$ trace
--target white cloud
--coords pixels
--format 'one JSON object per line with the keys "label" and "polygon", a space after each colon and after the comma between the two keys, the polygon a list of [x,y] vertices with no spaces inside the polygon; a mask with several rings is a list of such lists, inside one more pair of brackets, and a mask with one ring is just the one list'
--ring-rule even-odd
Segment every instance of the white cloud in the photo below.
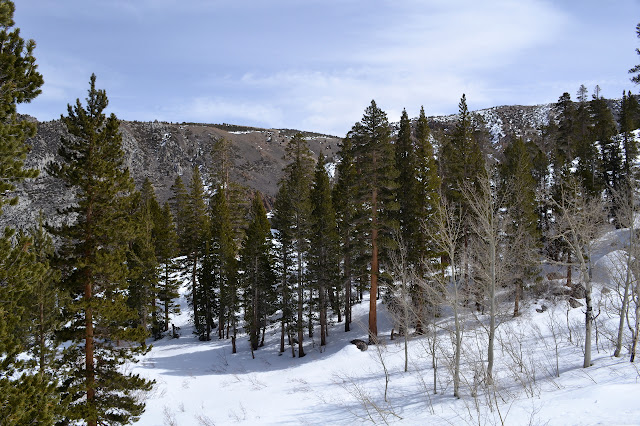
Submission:
{"label": "white cloud", "polygon": [[[509,103],[549,102],[584,83],[598,82],[609,96],[617,96],[627,78],[627,65],[620,67],[620,78],[611,74],[611,64],[626,51],[634,61],[633,46],[607,42],[607,49],[589,50],[590,44],[599,39],[598,30],[613,38],[625,38],[616,32],[623,13],[639,8],[628,0],[617,10],[596,1],[577,4],[536,0],[478,2],[470,0],[416,0],[396,1],[334,0],[299,2],[293,0],[251,1],[233,3],[196,1],[178,5],[177,0],[142,0],[134,5],[118,0],[95,10],[74,0],[55,12],[74,30],[62,35],[64,28],[33,26],[50,47],[37,53],[46,82],[43,95],[32,104],[44,108],[56,101],[66,103],[85,96],[89,74],[95,70],[118,115],[129,119],[158,119],[170,121],[233,121],[243,124],[298,128],[345,135],[373,98],[396,121],[404,107],[414,117],[422,104],[428,114],[455,113],[460,95],[465,92],[471,109]],[[29,4],[52,8],[45,0],[26,0]],[[629,42],[634,43],[633,24],[629,26]],[[84,28],[84,37],[74,34]],[[609,91],[608,83],[619,86]]]}
{"label": "white cloud", "polygon": [[[394,2],[388,19],[361,30],[360,51],[341,51],[339,46],[333,46],[336,56],[345,60],[344,64],[329,70],[312,67],[301,57],[298,69],[280,69],[271,73],[255,71],[245,73],[232,83],[244,92],[267,92],[272,94],[270,101],[279,111],[286,111],[287,120],[301,127],[342,135],[359,119],[372,98],[387,111],[391,120],[397,120],[404,106],[414,116],[424,104],[429,114],[453,112],[463,91],[476,103],[490,102],[496,94],[496,84],[479,75],[511,64],[527,49],[549,43],[565,20],[564,16],[547,4],[536,1],[486,3],[460,0],[453,2],[448,1],[430,2],[426,8],[424,2]],[[325,45],[316,52],[323,57],[328,55]]]}
{"label": "white cloud", "polygon": [[257,125],[273,127],[278,127],[277,124],[269,124],[271,123],[283,123],[283,112],[277,107],[268,102],[252,101],[238,101],[221,98],[198,97],[187,101],[174,107],[170,106],[164,106],[157,112],[164,116],[167,121],[186,121],[210,123],[216,123],[225,122],[235,124]]}

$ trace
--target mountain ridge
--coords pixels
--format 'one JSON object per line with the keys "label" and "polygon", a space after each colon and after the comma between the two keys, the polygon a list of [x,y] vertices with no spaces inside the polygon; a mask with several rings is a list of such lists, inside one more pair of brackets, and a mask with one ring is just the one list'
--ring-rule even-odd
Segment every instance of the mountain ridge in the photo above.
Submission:
{"label": "mountain ridge", "polygon": [[[273,202],[286,160],[284,158],[286,144],[298,131],[306,137],[314,157],[322,152],[329,163],[337,163],[341,137],[323,134],[318,132],[289,129],[270,129],[230,124],[189,123],[155,122],[121,121],[120,128],[123,138],[123,150],[125,154],[125,162],[138,188],[147,177],[153,182],[160,203],[166,201],[172,196],[170,189],[177,175],[188,181],[195,166],[199,167],[204,179],[210,178],[207,172],[211,165],[211,150],[215,141],[223,137],[231,142],[233,165],[230,176],[231,180],[263,193],[269,205]],[[31,116],[20,116],[25,120],[37,122],[37,135],[26,142],[32,147],[25,162],[26,167],[40,169],[40,176],[19,185],[16,192],[19,197],[19,205],[7,207],[1,224],[21,227],[35,222],[40,210],[55,223],[56,210],[72,202],[73,196],[62,184],[47,174],[45,168],[46,164],[56,159],[61,137],[68,136],[61,120],[39,122]],[[542,104],[533,106],[507,105],[487,108],[471,112],[476,116],[480,117],[491,137],[491,150],[500,153],[513,137],[535,138],[539,134],[541,126],[548,123],[553,116],[553,104]],[[455,125],[457,114],[441,116],[429,116],[428,120],[436,146]],[[615,116],[619,101],[610,101]],[[398,123],[391,123],[392,128],[397,128]]]}

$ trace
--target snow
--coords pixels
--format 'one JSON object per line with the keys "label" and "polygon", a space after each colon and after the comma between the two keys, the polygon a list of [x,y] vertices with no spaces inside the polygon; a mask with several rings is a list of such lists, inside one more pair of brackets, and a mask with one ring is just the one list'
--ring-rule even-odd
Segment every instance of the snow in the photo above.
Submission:
{"label": "snow", "polygon": [[337,163],[335,162],[329,162],[325,164],[325,169],[330,179],[334,179],[336,176],[336,171]]}
{"label": "snow", "polygon": [[[404,351],[402,337],[389,340],[392,324],[385,304],[378,303],[379,335],[382,343],[362,352],[349,342],[357,338],[365,340],[369,301],[366,296],[364,302],[354,305],[352,331],[345,333],[343,324],[332,324],[326,349],[307,339],[305,358],[292,358],[290,346],[279,356],[279,328],[275,325],[268,329],[265,346],[256,351],[252,360],[247,335],[240,333],[238,340],[238,354],[231,354],[231,341],[214,338],[209,342],[201,342],[194,336],[183,288],[181,314],[172,319],[180,329],[181,338],[165,338],[153,343],[153,349],[136,364],[130,366],[132,371],[156,380],[155,389],[148,395],[146,411],[138,424],[145,425],[298,424],[349,424],[366,422],[420,425],[496,424],[519,425],[539,424],[562,425],[640,425],[640,368],[630,362],[625,348],[622,358],[613,358],[611,338],[617,329],[618,317],[606,309],[618,300],[610,271],[619,261],[628,232],[620,230],[606,234],[594,264],[602,270],[594,287],[594,301],[596,305],[599,339],[593,346],[593,366],[583,370],[584,308],[569,309],[565,301],[532,300],[520,318],[510,319],[507,305],[503,306],[496,343],[495,387],[487,386],[479,379],[486,364],[486,316],[466,311],[462,373],[461,398],[453,398],[451,376],[448,370],[452,344],[448,331],[451,319],[444,313],[438,324],[438,394],[432,394],[433,372],[429,350],[430,336],[412,336],[409,342],[409,372],[404,372]],[[388,396],[386,402],[384,366],[389,372]]]}

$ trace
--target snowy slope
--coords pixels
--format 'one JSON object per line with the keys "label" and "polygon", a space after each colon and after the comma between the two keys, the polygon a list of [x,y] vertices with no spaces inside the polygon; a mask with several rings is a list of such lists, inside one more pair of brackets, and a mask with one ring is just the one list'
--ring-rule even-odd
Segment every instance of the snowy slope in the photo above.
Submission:
{"label": "snowy slope", "polygon": [[[570,309],[563,300],[554,305],[547,301],[533,302],[519,319],[505,319],[498,329],[494,388],[480,381],[486,358],[486,331],[479,323],[487,319],[467,313],[463,359],[462,398],[454,399],[449,369],[451,342],[448,331],[449,317],[440,318],[438,336],[438,394],[433,393],[433,370],[429,345],[431,336],[412,337],[409,343],[409,371],[404,373],[404,351],[402,338],[389,340],[392,325],[384,305],[379,303],[379,327],[382,344],[362,353],[348,341],[366,336],[368,301],[354,306],[354,330],[344,334],[343,324],[335,324],[330,332],[326,350],[309,342],[306,348],[307,356],[301,359],[291,357],[291,349],[279,356],[279,328],[268,330],[267,341],[252,360],[246,335],[239,336],[238,354],[232,354],[229,340],[201,342],[192,334],[187,306],[183,298],[183,313],[173,320],[181,329],[181,337],[153,342],[154,347],[132,370],[156,381],[155,389],[148,397],[146,410],[139,425],[328,424],[374,423],[454,425],[465,424],[640,425],[640,368],[628,362],[627,353],[621,358],[613,358],[611,338],[617,327],[617,318],[605,309],[616,303],[617,297],[606,280],[611,276],[606,270],[615,258],[626,235],[624,230],[608,233],[595,262],[601,270],[594,296],[598,318],[598,339],[593,348],[593,367],[582,369],[584,316],[582,308]],[[384,366],[390,372],[386,402]],[[550,308],[539,314],[542,303]]]}

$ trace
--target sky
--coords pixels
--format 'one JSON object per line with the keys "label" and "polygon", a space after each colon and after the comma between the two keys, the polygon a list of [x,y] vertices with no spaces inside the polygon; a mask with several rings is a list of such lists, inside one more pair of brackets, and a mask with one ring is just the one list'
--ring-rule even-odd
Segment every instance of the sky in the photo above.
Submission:
{"label": "sky", "polygon": [[18,110],[42,120],[58,119],[76,99],[85,100],[91,73],[97,74],[97,88],[105,89],[110,102],[108,110],[123,120],[222,123],[272,128],[291,128],[344,136],[374,99],[392,121],[398,121],[403,108],[414,118],[423,105],[427,115],[455,114],[463,92],[471,110],[514,104],[528,105],[554,102],[566,91],[574,98],[581,83],[592,93],[598,84],[604,97],[619,98],[624,90],[640,91],[629,79],[628,70],[640,61],[635,49],[640,46],[634,27],[640,22],[640,0],[483,0],[148,0],[17,0],[14,19],[23,37],[36,40],[35,57],[45,81],[41,95]]}

